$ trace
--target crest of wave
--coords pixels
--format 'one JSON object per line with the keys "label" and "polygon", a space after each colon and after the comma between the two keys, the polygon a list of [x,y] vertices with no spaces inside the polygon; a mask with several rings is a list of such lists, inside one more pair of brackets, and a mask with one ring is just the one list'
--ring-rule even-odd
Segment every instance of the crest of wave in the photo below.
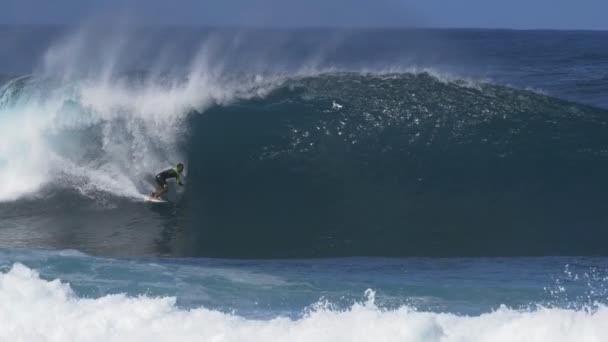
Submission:
{"label": "crest of wave", "polygon": [[478,316],[464,316],[418,311],[405,307],[394,310],[383,310],[374,305],[374,293],[368,289],[366,302],[354,305],[346,310],[337,310],[321,303],[296,320],[280,317],[269,320],[253,320],[204,308],[183,310],[176,307],[174,298],[129,297],[119,294],[92,299],[79,298],[68,285],[58,280],[48,281],[40,278],[37,272],[16,263],[11,269],[0,275],[0,340],[41,341],[254,341],[413,341],[452,342],[460,341],[525,342],[548,341],[565,342],[604,341],[608,339],[608,309],[601,306],[594,311],[540,308],[532,311],[519,311],[506,308]]}

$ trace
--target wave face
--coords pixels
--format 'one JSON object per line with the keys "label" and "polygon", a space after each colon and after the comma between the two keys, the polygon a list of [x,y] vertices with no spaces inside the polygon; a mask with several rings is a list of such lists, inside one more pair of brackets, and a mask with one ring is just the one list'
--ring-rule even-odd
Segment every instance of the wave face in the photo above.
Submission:
{"label": "wave face", "polygon": [[[377,74],[339,72],[288,76],[240,76],[227,79],[203,73],[170,82],[133,75],[93,82],[70,82],[28,77],[10,80],[0,90],[0,136],[0,175],[7,185],[0,196],[5,203],[3,217],[11,217],[15,227],[25,224],[33,230],[62,229],[77,221],[79,229],[112,232],[134,225],[162,227],[165,244],[147,249],[155,254],[249,257],[286,257],[358,255],[404,256],[411,255],[606,255],[606,220],[604,199],[608,186],[608,144],[607,111],[508,87],[449,79],[430,71]],[[173,205],[149,208],[136,199],[151,189],[151,175],[179,160],[186,162],[188,183],[184,194],[170,194]],[[58,246],[106,252],[103,247],[74,245],[70,238]],[[10,242],[11,230],[2,230]]]}
{"label": "wave face", "polygon": [[[291,80],[264,98],[241,102],[225,107],[215,107],[191,120],[192,134],[188,152],[190,179],[188,205],[206,240],[204,250],[219,256],[226,247],[245,255],[490,255],[605,254],[608,250],[596,238],[605,236],[604,194],[608,188],[605,173],[608,169],[606,111],[562,101],[534,93],[489,85],[473,85],[441,80],[426,73],[385,75],[330,74]],[[230,246],[218,245],[218,241],[230,241]]]}

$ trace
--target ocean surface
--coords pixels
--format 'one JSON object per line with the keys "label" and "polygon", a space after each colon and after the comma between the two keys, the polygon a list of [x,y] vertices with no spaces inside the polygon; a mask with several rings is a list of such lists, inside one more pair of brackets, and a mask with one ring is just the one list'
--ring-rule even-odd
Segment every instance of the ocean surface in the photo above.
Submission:
{"label": "ocean surface", "polygon": [[[363,29],[214,29],[101,27],[91,24],[78,27],[0,27],[0,322],[0,341],[608,341],[608,32],[558,31]],[[147,203],[141,196],[154,190],[154,174],[181,162],[186,165],[184,187],[171,183],[166,203]]]}

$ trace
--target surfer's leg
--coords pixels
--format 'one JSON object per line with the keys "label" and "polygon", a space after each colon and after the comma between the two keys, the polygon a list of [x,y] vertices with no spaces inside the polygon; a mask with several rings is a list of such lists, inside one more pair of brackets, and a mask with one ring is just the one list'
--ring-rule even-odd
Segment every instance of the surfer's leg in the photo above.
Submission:
{"label": "surfer's leg", "polygon": [[160,200],[162,195],[168,191],[168,186],[166,185],[160,189],[159,192],[158,191],[154,197]]}
{"label": "surfer's leg", "polygon": [[168,185],[165,179],[164,179],[159,175],[156,176],[156,181],[159,187],[159,189],[157,192],[153,192],[151,195],[151,197],[156,198],[160,200],[161,195],[168,191]]}

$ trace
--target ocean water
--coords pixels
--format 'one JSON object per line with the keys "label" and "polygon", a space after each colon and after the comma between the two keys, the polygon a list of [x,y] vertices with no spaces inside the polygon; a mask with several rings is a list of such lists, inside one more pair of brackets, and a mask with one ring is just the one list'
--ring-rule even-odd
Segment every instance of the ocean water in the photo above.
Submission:
{"label": "ocean water", "polygon": [[[45,341],[600,341],[608,340],[608,220],[606,194],[608,190],[608,32],[468,30],[201,29],[99,28],[92,24],[75,28],[0,27],[0,234],[0,340]],[[178,162],[186,163],[186,187],[171,185],[167,204],[144,203],[141,195],[152,191],[154,174]]]}

